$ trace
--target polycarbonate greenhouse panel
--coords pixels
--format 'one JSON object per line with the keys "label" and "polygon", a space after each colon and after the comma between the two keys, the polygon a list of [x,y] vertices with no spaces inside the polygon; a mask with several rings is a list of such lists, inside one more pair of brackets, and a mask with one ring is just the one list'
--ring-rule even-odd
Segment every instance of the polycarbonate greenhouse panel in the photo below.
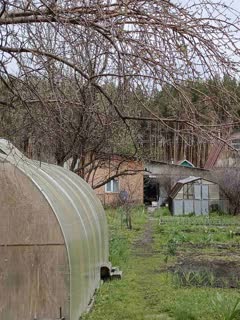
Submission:
{"label": "polycarbonate greenhouse panel", "polygon": [[80,315],[85,311],[89,302],[100,282],[100,266],[108,264],[108,243],[107,224],[105,214],[101,204],[94,192],[85,181],[75,174],[61,167],[29,160],[17,149],[6,140],[0,138],[0,157],[14,165],[30,178],[35,185],[36,185],[50,205],[60,225],[64,237],[69,259],[70,281],[70,320],[79,320]]}
{"label": "polycarbonate greenhouse panel", "polygon": [[184,214],[188,214],[194,212],[194,208],[193,203],[194,200],[184,200]]}
{"label": "polycarbonate greenhouse panel", "polygon": [[207,200],[202,200],[202,214],[204,214],[205,215],[209,213],[209,201]]}
{"label": "polycarbonate greenhouse panel", "polygon": [[173,211],[175,215],[182,215],[183,213],[183,200],[173,200]]}
{"label": "polycarbonate greenhouse panel", "polygon": [[204,200],[208,200],[209,198],[209,186],[208,185],[204,185],[203,183],[202,188],[202,199]]}
{"label": "polycarbonate greenhouse panel", "polygon": [[199,184],[194,184],[194,195],[196,200],[201,200],[201,185]]}
{"label": "polycarbonate greenhouse panel", "polygon": [[202,213],[202,201],[200,200],[194,200],[194,211],[196,215],[201,215]]}

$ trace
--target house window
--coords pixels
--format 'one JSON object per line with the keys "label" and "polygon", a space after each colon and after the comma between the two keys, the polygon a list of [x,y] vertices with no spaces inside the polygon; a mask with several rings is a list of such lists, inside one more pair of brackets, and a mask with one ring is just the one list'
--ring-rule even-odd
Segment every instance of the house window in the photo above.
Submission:
{"label": "house window", "polygon": [[119,191],[119,180],[115,179],[114,179],[110,181],[105,185],[105,191],[107,192],[118,193]]}

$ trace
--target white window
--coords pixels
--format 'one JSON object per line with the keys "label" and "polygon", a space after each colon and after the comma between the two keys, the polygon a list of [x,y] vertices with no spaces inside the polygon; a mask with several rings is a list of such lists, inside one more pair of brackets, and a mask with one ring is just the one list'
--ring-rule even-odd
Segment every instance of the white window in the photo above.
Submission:
{"label": "white window", "polygon": [[115,179],[114,179],[110,181],[105,185],[105,191],[107,192],[118,193],[119,191],[119,180]]}

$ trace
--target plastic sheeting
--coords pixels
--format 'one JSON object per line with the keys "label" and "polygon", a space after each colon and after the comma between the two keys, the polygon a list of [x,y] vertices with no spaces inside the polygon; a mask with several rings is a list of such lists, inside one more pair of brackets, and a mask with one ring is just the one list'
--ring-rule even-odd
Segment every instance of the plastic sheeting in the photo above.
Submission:
{"label": "plastic sheeting", "polygon": [[80,316],[86,309],[90,300],[99,284],[100,280],[100,267],[108,263],[108,243],[107,224],[105,214],[101,204],[94,192],[85,181],[75,174],[64,168],[57,166],[30,160],[24,156],[21,152],[5,139],[0,139],[0,161],[8,161],[29,177],[42,193],[52,209],[61,227],[68,253],[70,276],[70,320],[78,320]]}

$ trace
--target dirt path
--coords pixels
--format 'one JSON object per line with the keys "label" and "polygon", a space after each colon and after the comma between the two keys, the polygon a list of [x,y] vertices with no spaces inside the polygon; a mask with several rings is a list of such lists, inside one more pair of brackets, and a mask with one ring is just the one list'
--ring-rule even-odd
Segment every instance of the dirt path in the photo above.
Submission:
{"label": "dirt path", "polygon": [[153,250],[152,246],[154,241],[153,236],[153,221],[150,219],[148,219],[147,223],[146,223],[144,231],[140,238],[135,241],[133,245],[132,251],[135,255],[140,256],[149,256],[153,255]]}

